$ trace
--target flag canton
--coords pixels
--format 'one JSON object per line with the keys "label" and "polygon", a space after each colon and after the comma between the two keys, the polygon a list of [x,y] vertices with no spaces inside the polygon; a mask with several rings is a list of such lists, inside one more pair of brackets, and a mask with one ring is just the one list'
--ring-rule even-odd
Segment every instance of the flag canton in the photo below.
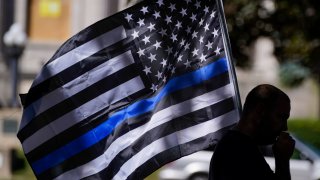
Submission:
{"label": "flag canton", "polygon": [[224,49],[221,34],[221,29],[216,6],[212,6],[215,2],[210,0],[206,1],[194,0],[156,0],[152,1],[145,1],[143,5],[138,8],[134,8],[122,14],[124,23],[125,21],[129,28],[126,32],[128,37],[134,41],[136,49],[136,55],[142,63],[143,69],[143,74],[147,76],[150,81],[150,89],[154,92],[158,90],[170,77],[197,69],[224,55]]}

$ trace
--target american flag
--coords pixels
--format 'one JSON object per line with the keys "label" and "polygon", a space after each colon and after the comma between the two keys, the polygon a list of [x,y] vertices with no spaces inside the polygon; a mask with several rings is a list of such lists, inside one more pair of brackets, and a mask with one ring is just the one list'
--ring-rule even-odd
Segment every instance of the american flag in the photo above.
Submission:
{"label": "american flag", "polygon": [[142,179],[163,165],[181,157],[214,145],[222,134],[239,119],[237,91],[232,70],[232,64],[227,56],[226,34],[223,34],[224,18],[215,0],[147,0],[96,23],[81,31],[63,44],[46,64],[34,81],[26,97],[22,119],[18,135],[29,163],[38,179]]}

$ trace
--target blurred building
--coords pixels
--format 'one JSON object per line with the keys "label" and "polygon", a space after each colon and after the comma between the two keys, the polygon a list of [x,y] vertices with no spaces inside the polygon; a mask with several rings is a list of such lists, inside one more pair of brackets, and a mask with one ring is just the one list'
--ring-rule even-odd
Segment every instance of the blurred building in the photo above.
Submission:
{"label": "blurred building", "polygon": [[[0,0],[0,11],[1,15],[0,22],[0,31],[1,39],[2,41],[3,34],[9,29],[10,25],[14,22],[18,23],[23,26],[28,36],[28,42],[20,62],[20,69],[22,81],[19,92],[25,92],[28,90],[32,80],[39,71],[42,66],[53,54],[63,42],[84,28],[97,21],[126,7],[127,3],[127,0],[96,0],[92,1],[88,0],[12,0],[14,1]],[[1,88],[0,93],[0,103],[6,104],[11,94],[10,87],[8,87],[9,80],[7,67],[5,62],[4,51],[4,45],[1,40],[0,46],[0,84]]]}
{"label": "blurred building", "polygon": [[7,179],[11,178],[12,158],[12,154],[13,150],[20,149],[20,144],[16,137],[16,133],[18,129],[18,125],[19,123],[20,122],[16,121],[20,119],[20,111],[16,109],[1,109],[0,112],[0,165],[0,179]]}
{"label": "blurred building", "polygon": [[251,55],[252,63],[252,68],[249,70],[236,69],[242,103],[244,102],[245,98],[249,91],[257,85],[266,83],[274,85],[278,87],[288,94],[291,100],[291,113],[290,118],[294,119],[301,118],[306,118],[315,119],[320,117],[320,113],[319,109],[320,105],[319,98],[320,100],[319,88],[314,80],[310,79],[306,79],[299,87],[292,88],[284,87],[280,82],[279,73],[280,67],[279,63],[274,55],[274,46],[273,41],[269,39],[264,37],[260,37],[256,42],[253,49]]}

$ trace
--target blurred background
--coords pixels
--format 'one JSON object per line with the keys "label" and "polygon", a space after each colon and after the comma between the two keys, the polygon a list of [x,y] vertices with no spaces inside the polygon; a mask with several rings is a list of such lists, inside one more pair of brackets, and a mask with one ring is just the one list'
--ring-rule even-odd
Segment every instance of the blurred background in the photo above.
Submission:
{"label": "blurred background", "polygon": [[[245,0],[223,0],[233,54],[242,102],[249,91],[258,84],[269,83],[281,88],[289,95],[292,101],[292,108],[288,129],[307,142],[320,149],[320,34],[320,0],[259,0],[255,1]],[[84,28],[101,19],[117,12],[136,3],[137,0],[6,0],[0,0],[0,179],[35,179],[23,157],[20,144],[16,137],[21,115],[20,101],[18,94],[27,93],[35,76],[63,42]],[[149,179],[156,179],[156,175],[152,175]]]}

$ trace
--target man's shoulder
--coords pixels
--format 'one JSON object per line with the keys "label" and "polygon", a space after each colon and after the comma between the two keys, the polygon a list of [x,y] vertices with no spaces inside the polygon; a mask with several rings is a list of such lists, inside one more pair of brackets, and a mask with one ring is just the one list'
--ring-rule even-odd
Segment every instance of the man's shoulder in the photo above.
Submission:
{"label": "man's shoulder", "polygon": [[232,144],[230,145],[234,144],[236,145],[239,144],[251,144],[253,143],[249,137],[238,131],[233,130],[229,130],[222,138],[219,142],[219,143],[224,144]]}
{"label": "man's shoulder", "polygon": [[229,179],[238,179],[236,178],[245,179],[262,179],[265,177],[271,177],[273,174],[270,168],[266,162],[265,162],[264,158],[253,141],[247,136],[237,131],[229,130],[223,137],[219,142],[215,150],[214,154],[212,158],[210,168],[212,178],[214,173],[216,177],[229,177]]}
{"label": "man's shoulder", "polygon": [[225,155],[229,157],[227,158],[240,158],[244,156],[249,153],[255,152],[258,147],[256,147],[256,146],[249,137],[237,131],[231,130],[229,130],[218,143],[214,151],[219,156],[223,156]]}

